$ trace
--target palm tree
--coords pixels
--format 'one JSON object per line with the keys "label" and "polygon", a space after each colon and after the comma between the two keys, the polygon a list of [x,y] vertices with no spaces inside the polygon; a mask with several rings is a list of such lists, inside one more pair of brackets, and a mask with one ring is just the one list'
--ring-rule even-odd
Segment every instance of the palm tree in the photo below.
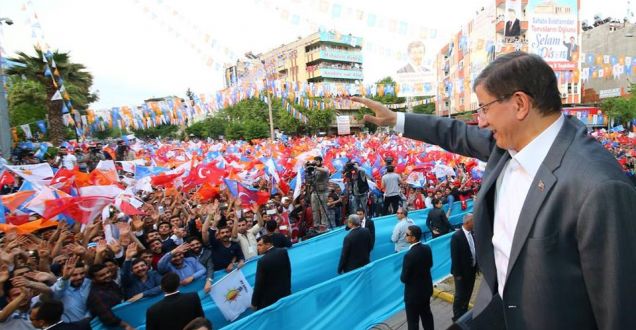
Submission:
{"label": "palm tree", "polygon": [[[45,68],[44,55],[42,51],[36,48],[36,56],[31,56],[23,52],[19,52],[16,57],[8,59],[23,64],[23,66],[15,66],[7,70],[7,74],[38,82],[43,85],[46,92],[46,105],[48,117],[49,129],[49,139],[54,145],[58,145],[66,139],[66,129],[63,123],[62,115],[63,100],[58,100],[52,101],[51,99],[61,86],[55,87],[53,81],[53,75],[45,76]],[[88,72],[83,64],[75,63],[70,62],[70,58],[69,53],[62,53],[56,51],[52,53],[52,58],[55,62],[59,75],[63,80],[63,84],[70,97],[72,103],[72,107],[81,113],[86,109],[89,104],[98,100],[98,96],[90,91],[93,82],[93,78],[92,74]],[[56,68],[51,68],[51,61],[49,57],[49,67],[52,74]]]}

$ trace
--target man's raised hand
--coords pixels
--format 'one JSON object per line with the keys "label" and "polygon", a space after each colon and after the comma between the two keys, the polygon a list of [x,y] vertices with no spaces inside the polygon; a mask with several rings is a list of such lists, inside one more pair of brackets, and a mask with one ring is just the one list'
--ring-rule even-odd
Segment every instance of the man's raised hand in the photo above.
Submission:
{"label": "man's raised hand", "polygon": [[364,115],[364,120],[379,126],[387,126],[392,127],[396,125],[397,119],[397,114],[393,111],[392,111],[382,104],[376,101],[362,97],[353,96],[349,100],[360,103],[374,112],[375,116],[367,115],[369,114]]}

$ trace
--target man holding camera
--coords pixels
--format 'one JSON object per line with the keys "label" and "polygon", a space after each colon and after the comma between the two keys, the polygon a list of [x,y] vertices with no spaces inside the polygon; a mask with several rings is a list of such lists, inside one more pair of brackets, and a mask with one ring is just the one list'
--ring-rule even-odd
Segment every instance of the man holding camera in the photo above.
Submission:
{"label": "man holding camera", "polygon": [[322,166],[322,156],[315,156],[313,162],[309,162],[305,165],[306,169],[308,191],[310,192],[310,200],[312,211],[312,217],[314,222],[314,226],[317,226],[319,232],[323,232],[327,230],[328,224],[327,206],[328,184],[330,173],[328,169]]}
{"label": "man holding camera", "polygon": [[352,213],[359,209],[364,209],[367,214],[367,209],[369,190],[368,178],[372,179],[356,162],[350,162],[345,165],[345,177],[349,184],[348,187],[351,194],[350,197],[350,213]]}

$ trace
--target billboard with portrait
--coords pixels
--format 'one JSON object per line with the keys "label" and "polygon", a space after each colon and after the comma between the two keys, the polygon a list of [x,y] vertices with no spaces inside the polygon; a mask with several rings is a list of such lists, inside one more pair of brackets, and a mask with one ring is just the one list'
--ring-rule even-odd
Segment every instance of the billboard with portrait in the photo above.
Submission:
{"label": "billboard with portrait", "polygon": [[526,9],[528,17],[528,32],[529,52],[540,55],[555,71],[569,71],[577,69],[580,49],[578,37],[578,13],[577,0],[529,0]]}
{"label": "billboard with portrait", "polygon": [[505,5],[505,17],[504,38],[505,42],[511,43],[520,38],[521,34],[521,20],[523,15],[522,11],[521,0],[506,0]]}
{"label": "billboard with portrait", "polygon": [[435,71],[432,65],[434,53],[432,50],[428,55],[426,45],[420,40],[415,40],[405,46],[407,53],[407,62],[402,65],[396,72],[396,81],[399,87],[398,96],[403,97],[426,96],[433,96],[436,92],[436,76]]}

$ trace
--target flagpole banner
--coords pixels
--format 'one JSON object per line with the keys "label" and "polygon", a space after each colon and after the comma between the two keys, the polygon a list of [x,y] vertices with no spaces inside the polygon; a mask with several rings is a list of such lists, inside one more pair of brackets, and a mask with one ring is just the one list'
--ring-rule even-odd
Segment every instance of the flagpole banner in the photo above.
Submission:
{"label": "flagpole banner", "polygon": [[252,288],[245,278],[245,277],[240,269],[233,271],[214,284],[209,294],[220,310],[227,321],[233,321],[241,315],[246,310],[251,307],[251,301],[253,292]]}
{"label": "flagpole banner", "polygon": [[350,130],[351,123],[350,122],[350,117],[345,115],[343,116],[337,116],[337,125],[338,135],[348,135],[351,133]]}

